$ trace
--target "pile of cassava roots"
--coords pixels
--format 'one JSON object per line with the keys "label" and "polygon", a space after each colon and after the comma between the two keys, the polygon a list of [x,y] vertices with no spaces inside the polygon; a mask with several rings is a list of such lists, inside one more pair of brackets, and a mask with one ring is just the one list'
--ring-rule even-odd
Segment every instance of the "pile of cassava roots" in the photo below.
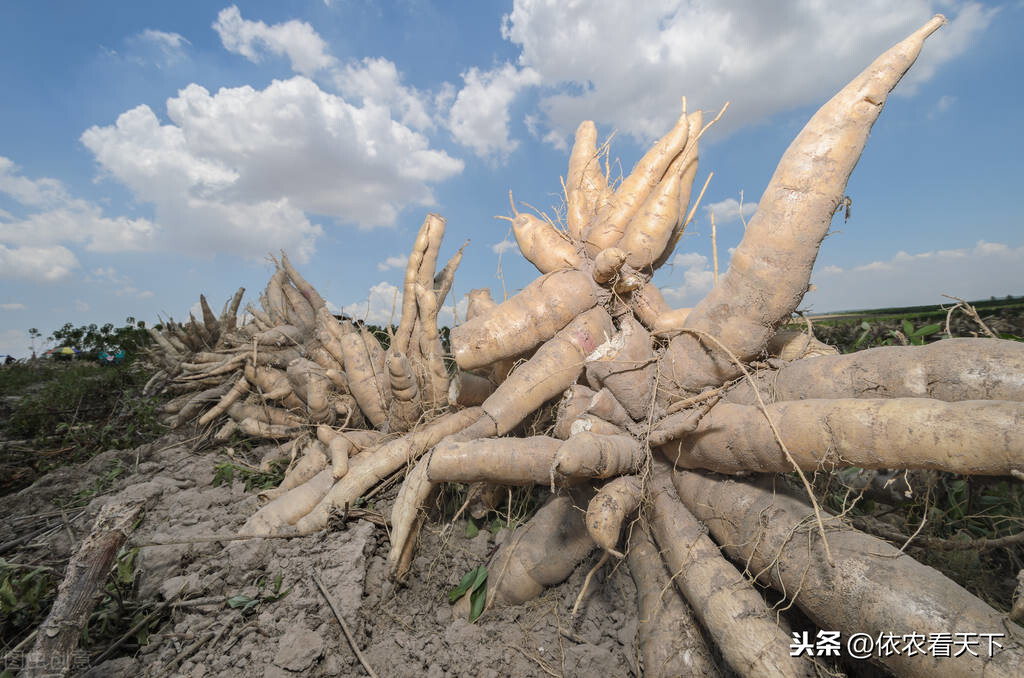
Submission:
{"label": "pile of cassava roots", "polygon": [[719,675],[721,662],[742,676],[812,676],[821,670],[808,656],[794,657],[784,621],[760,590],[771,586],[822,630],[878,634],[1000,633],[1001,650],[947,657],[903,652],[874,659],[898,676],[1021,676],[1023,656],[1020,627],[954,582],[884,540],[858,530],[814,501],[807,475],[844,469],[932,469],[960,474],[1019,477],[1024,468],[1024,344],[1000,339],[949,338],[924,346],[881,347],[842,355],[807,332],[784,330],[807,290],[815,258],[883,103],[944,19],[938,16],[883,54],[816,112],[782,156],[724,276],[693,309],[671,309],[650,278],[668,260],[691,217],[700,137],[711,124],[687,109],[618,185],[609,185],[607,151],[589,120],[577,129],[564,186],[565,213],[553,221],[513,209],[512,226],[521,253],[540,271],[540,277],[500,305],[484,289],[470,292],[466,321],[453,328],[447,355],[436,323],[463,251],[437,270],[445,219],[430,213],[418,233],[406,268],[398,325],[382,343],[366,327],[335,315],[283,253],[263,295],[237,322],[243,289],[216,316],[202,297],[202,319],[162,325],[149,358],[159,370],[146,388],[175,394],[165,409],[174,425],[197,424],[217,441],[240,435],[274,442],[291,463],[280,487],[262,493],[267,501],[242,528],[250,537],[312,534],[387,478],[404,477],[390,517],[390,576],[399,583],[408,578],[426,508],[442,483],[464,483],[475,511],[496,506],[514,485],[550,488],[551,495],[531,519],[503,542],[488,564],[487,606],[518,605],[565,579],[595,547],[604,551],[600,564],[625,559],[638,591],[641,660],[647,676]]}

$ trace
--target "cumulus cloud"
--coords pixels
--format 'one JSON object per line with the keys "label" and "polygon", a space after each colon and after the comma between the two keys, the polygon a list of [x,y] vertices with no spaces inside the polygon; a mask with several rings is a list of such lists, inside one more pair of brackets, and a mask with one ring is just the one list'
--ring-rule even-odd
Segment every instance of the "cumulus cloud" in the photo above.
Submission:
{"label": "cumulus cloud", "polygon": [[265,52],[278,56],[287,56],[294,71],[309,76],[320,70],[334,66],[335,60],[328,52],[326,44],[309,23],[293,20],[269,26],[263,22],[243,19],[237,5],[222,9],[213,25],[227,51],[239,54],[257,64]]}
{"label": "cumulus cloud", "polygon": [[744,201],[742,205],[742,216],[740,202],[732,197],[715,203],[710,203],[703,208],[708,215],[714,214],[717,225],[725,224],[740,220],[741,216],[744,221],[748,219],[756,212],[758,205],[756,202],[748,202]]}
{"label": "cumulus cloud", "polygon": [[337,70],[334,75],[335,84],[343,95],[361,101],[363,105],[376,105],[389,107],[393,113],[398,113],[400,122],[414,129],[420,130],[431,129],[435,124],[428,110],[426,102],[431,99],[428,95],[414,88],[402,84],[400,75],[394,63],[384,58],[364,58],[361,62],[351,63]]}
{"label": "cumulus cloud", "polygon": [[392,322],[397,323],[401,312],[402,296],[401,290],[396,286],[383,280],[371,287],[366,298],[341,307],[341,312],[354,319],[363,321],[369,324],[384,326]]}
{"label": "cumulus cloud", "polygon": [[26,246],[9,248],[0,242],[0,278],[18,279],[50,283],[65,280],[78,265],[77,259],[71,251],[62,246],[38,247]]}
{"label": "cumulus cloud", "polygon": [[526,87],[540,84],[541,78],[539,73],[530,68],[518,68],[510,63],[486,72],[474,67],[462,74],[464,85],[456,96],[449,112],[448,125],[454,139],[459,143],[469,147],[477,156],[488,159],[502,159],[514,150],[519,142],[510,138],[510,117],[509,108],[519,91]]}
{"label": "cumulus cloud", "polygon": [[384,261],[377,264],[378,271],[385,271],[394,268],[403,268],[407,263],[407,258],[400,255],[387,257]]}
{"label": "cumulus cloud", "polygon": [[307,259],[322,228],[307,219],[307,211],[366,228],[393,225],[401,208],[411,205],[431,206],[435,200],[430,184],[448,179],[463,170],[463,162],[429,146],[428,138],[392,119],[388,109],[375,105],[355,106],[339,96],[325,92],[309,78],[297,76],[258,90],[251,87],[223,88],[214,94],[194,83],[166,102],[171,124],[161,124],[153,110],[144,105],[121,114],[114,125],[92,127],[82,134],[82,142],[90,149],[105,172],[128,186],[139,200],[154,204],[169,245],[194,253],[230,252],[257,259],[269,249],[287,248],[300,262]]}
{"label": "cumulus cloud", "polygon": [[[381,326],[399,322],[403,297],[401,288],[385,281],[372,285],[366,298],[340,307],[328,301],[327,308],[334,314],[344,314],[356,320],[361,320],[369,324]],[[461,321],[465,320],[468,303],[468,298],[464,296],[453,305],[450,296],[438,311],[438,327],[453,326],[456,313]]]}
{"label": "cumulus cloud", "polygon": [[25,310],[26,306],[24,304],[17,302],[6,303],[0,304],[0,310],[8,311]]}
{"label": "cumulus cloud", "polygon": [[978,241],[974,247],[913,253],[901,251],[891,257],[844,268],[834,265],[817,268],[811,277],[816,289],[806,295],[803,306],[817,312],[938,303],[943,301],[941,294],[973,299],[1022,293],[1021,263],[1024,259],[1024,245],[1013,246],[1002,243]]}
{"label": "cumulus cloud", "polygon": [[[712,288],[714,284],[714,272],[709,267],[709,261],[707,256],[694,252],[676,254],[671,261],[672,266],[682,269],[683,285],[661,287],[661,292],[673,307],[692,307],[702,299]],[[675,277],[678,271],[671,271],[670,276]]]}
{"label": "cumulus cloud", "polygon": [[[50,207],[64,202],[71,199],[61,182],[55,179],[45,177],[37,179],[31,179],[20,175],[17,167],[13,161],[6,157],[0,156],[0,193],[6,194],[22,205],[30,207]],[[9,213],[4,212],[3,217],[12,218]]]}
{"label": "cumulus cloud", "polygon": [[710,3],[658,0],[642,3],[625,3],[614,0],[574,3],[551,0],[518,0],[503,21],[502,36],[521,48],[519,66],[539,73],[542,85],[560,88],[540,101],[547,126],[565,140],[581,119],[593,119],[645,142],[666,132],[678,115],[680,95],[686,94],[690,109],[716,110],[731,100],[729,112],[710,133],[718,136],[786,110],[822,102],[884,50],[914,30],[941,8],[952,21],[929,40],[918,63],[896,91],[907,94],[932,77],[941,64],[965,52],[990,23],[995,11],[979,3],[954,0],[910,0],[896,4],[883,0],[868,0],[856,3],[825,3],[808,0],[782,4],[744,0]]}
{"label": "cumulus cloud", "polygon": [[85,312],[90,311],[91,307],[89,303],[84,301],[85,300],[75,299],[73,303],[75,310],[79,312]]}
{"label": "cumulus cloud", "polygon": [[[60,181],[50,178],[32,179],[21,175],[12,160],[0,156],[0,193],[6,194],[27,209],[28,215],[18,219],[7,212],[0,216],[0,243],[35,250],[51,248],[61,243],[83,243],[87,250],[98,252],[136,251],[149,249],[153,247],[158,230],[155,224],[144,218],[106,217],[99,206],[91,202],[73,197]],[[47,279],[58,279],[64,275],[57,272],[63,269],[65,273],[78,262],[73,253],[62,247],[63,252],[56,266],[48,268]]]}

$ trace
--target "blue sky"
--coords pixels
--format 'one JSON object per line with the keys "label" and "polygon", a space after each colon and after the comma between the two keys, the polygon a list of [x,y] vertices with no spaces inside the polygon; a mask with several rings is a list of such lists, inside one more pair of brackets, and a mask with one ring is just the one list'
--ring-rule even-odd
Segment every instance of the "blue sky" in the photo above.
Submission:
{"label": "blue sky", "polygon": [[490,287],[496,299],[529,283],[537,274],[508,241],[508,193],[551,214],[558,206],[571,135],[581,119],[593,119],[602,138],[615,131],[611,155],[626,172],[651,140],[665,132],[677,116],[680,95],[712,116],[728,99],[731,108],[703,139],[697,183],[715,174],[672,263],[655,276],[670,303],[683,308],[698,302],[712,285],[709,211],[715,210],[722,270],[743,233],[738,206],[741,190],[749,217],[781,153],[815,109],[882,51],[940,11],[951,21],[928,41],[919,61],[890,98],[847,189],[854,202],[850,221],[837,220],[821,251],[805,306],[817,312],[861,307],[941,302],[943,293],[972,298],[1024,293],[1024,238],[1017,198],[1024,138],[1020,130],[1023,4],[915,0],[848,3],[731,1],[711,3],[524,0],[494,3],[377,2],[308,0],[304,2],[4,3],[0,10],[0,353],[25,354],[30,326],[47,334],[63,323],[122,322],[129,315],[152,322],[158,313],[183,318],[203,291],[216,307],[242,284],[253,301],[271,273],[267,255],[283,248],[336,308],[386,323],[411,241],[426,212],[437,211],[449,220],[442,260],[471,239],[454,285],[459,299],[471,288]]}

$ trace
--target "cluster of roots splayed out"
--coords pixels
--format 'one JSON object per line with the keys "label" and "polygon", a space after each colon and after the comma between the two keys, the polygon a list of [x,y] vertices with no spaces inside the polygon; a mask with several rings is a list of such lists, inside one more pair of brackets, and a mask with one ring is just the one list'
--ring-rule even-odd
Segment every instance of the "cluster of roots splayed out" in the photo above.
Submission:
{"label": "cluster of roots splayed out", "polygon": [[[386,349],[365,329],[329,314],[323,299],[283,258],[249,324],[234,326],[241,290],[217,319],[203,301],[204,318],[155,333],[161,370],[153,383],[183,393],[168,406],[177,422],[222,423],[214,436],[244,435],[275,440],[294,459],[283,483],[242,529],[248,535],[307,534],[326,527],[332,508],[345,507],[395,473],[406,473],[392,511],[390,573],[397,582],[407,578],[426,504],[442,483],[466,483],[476,497],[504,496],[495,487],[550,486],[551,499],[492,556],[487,605],[520,604],[565,579],[595,547],[612,559],[626,558],[639,592],[641,650],[646,675],[717,675],[705,636],[732,670],[741,675],[808,676],[819,670],[805,657],[790,657],[790,638],[756,586],[775,587],[822,629],[871,634],[995,633],[1006,640],[994,658],[900,653],[877,660],[899,675],[1019,675],[1023,655],[1018,628],[951,580],[800,497],[775,490],[770,473],[843,469],[934,469],[962,474],[1015,475],[1024,470],[1024,344],[996,339],[950,339],[922,347],[882,347],[844,356],[805,333],[779,330],[803,299],[818,250],[886,96],[913,63],[925,39],[945,21],[938,16],[877,59],[815,114],[784,154],[723,277],[694,309],[671,309],[650,279],[669,258],[691,215],[703,114],[685,111],[618,186],[609,186],[593,122],[580,124],[569,161],[564,224],[513,210],[512,226],[521,252],[543,275],[501,305],[480,289],[470,294],[467,320],[450,332],[454,369],[447,369],[435,320],[463,251],[434,275],[445,221],[430,214],[419,232],[406,270],[400,321]],[[548,435],[529,435],[523,424],[557,401]]]}

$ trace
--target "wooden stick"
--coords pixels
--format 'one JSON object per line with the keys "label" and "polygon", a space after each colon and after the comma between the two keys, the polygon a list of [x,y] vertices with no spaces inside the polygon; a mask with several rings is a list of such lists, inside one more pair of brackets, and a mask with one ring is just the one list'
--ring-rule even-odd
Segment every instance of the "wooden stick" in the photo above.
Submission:
{"label": "wooden stick", "polygon": [[314,573],[311,578],[325,599],[342,629],[345,636],[352,650],[363,667],[371,678],[378,678],[376,674],[369,665],[366,659],[359,649],[352,634],[343,618],[340,614],[334,602],[328,593],[317,575]]}
{"label": "wooden stick", "polygon": [[83,629],[97,601],[97,593],[105,581],[118,552],[125,541],[142,509],[142,505],[108,504],[101,509],[93,528],[69,563],[49,615],[41,625],[34,647],[26,657],[26,664],[20,675],[24,678],[37,678],[43,676],[67,676],[71,670],[73,656]]}

